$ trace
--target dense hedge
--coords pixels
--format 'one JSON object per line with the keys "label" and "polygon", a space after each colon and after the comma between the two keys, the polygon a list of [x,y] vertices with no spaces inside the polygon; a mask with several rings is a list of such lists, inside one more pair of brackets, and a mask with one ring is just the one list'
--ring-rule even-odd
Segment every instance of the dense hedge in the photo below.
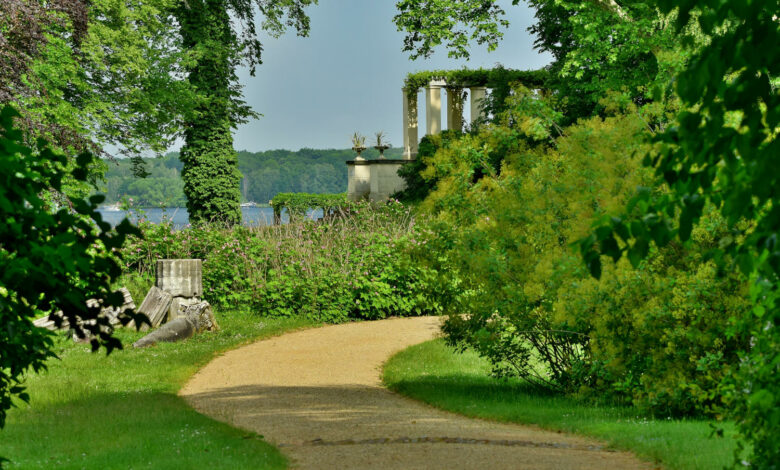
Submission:
{"label": "dense hedge", "polygon": [[374,208],[366,204],[352,205],[349,218],[333,219],[327,223],[304,222],[272,227],[250,228],[241,227],[223,228],[208,226],[175,231],[170,224],[142,224],[144,239],[134,238],[122,248],[127,270],[151,275],[156,260],[163,258],[203,258],[204,298],[218,307],[247,308],[259,314],[276,317],[302,315],[321,321],[338,322],[352,318],[375,319],[393,315],[440,314],[445,297],[453,295],[455,280],[442,283],[434,271],[418,261],[412,248],[419,244],[417,227],[407,210],[399,202]]}

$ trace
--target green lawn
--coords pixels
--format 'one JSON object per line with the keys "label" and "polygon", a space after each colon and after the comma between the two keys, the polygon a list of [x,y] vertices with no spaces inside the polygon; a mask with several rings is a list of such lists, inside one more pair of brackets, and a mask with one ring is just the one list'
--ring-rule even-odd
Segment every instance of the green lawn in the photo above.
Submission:
{"label": "green lawn", "polygon": [[[261,319],[249,313],[233,312],[218,313],[217,317],[223,330],[215,333],[205,333],[182,343],[162,344],[147,349],[116,351],[106,358],[105,352],[92,354],[88,346],[61,339],[57,344],[57,353],[62,360],[51,360],[48,371],[28,378],[31,406],[23,405],[10,411],[5,430],[0,431],[0,454],[11,461],[7,468],[34,469],[166,469],[199,468],[207,469],[286,468],[286,461],[279,451],[256,436],[212,420],[192,410],[176,394],[186,380],[219,352],[253,340],[313,324],[302,319],[276,320]],[[123,331],[118,335],[128,345],[143,334]]]}
{"label": "green lawn", "polygon": [[708,470],[719,469],[731,463],[736,444],[733,438],[733,426],[726,425],[726,438],[709,438],[712,421],[683,420],[655,420],[639,415],[630,407],[591,406],[568,398],[535,392],[518,380],[504,381],[489,377],[489,364],[473,353],[457,354],[447,347],[441,339],[408,348],[396,355],[385,365],[384,380],[391,389],[443,409],[470,416],[505,421],[538,425],[545,428],[593,436],[607,442],[613,447],[630,450],[645,459],[661,463],[666,468],[676,470]]}

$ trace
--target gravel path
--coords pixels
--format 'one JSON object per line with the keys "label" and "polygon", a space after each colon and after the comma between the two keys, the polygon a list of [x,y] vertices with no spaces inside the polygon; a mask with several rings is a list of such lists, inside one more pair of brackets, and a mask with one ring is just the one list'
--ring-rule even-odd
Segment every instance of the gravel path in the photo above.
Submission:
{"label": "gravel path", "polygon": [[395,352],[433,338],[438,334],[439,318],[420,317],[336,325],[296,332],[258,342],[227,353],[211,362],[194,376],[180,393],[194,408],[207,415],[264,436],[267,441],[280,447],[296,468],[317,469],[537,469],[646,469],[652,467],[627,453],[607,451],[597,441],[533,428],[471,419],[441,411],[390,392],[380,385],[381,365]]}

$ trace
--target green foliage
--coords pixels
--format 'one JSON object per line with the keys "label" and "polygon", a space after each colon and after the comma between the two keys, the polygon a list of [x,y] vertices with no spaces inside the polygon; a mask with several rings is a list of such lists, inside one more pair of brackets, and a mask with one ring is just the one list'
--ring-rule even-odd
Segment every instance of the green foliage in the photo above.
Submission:
{"label": "green foliage", "polygon": [[[62,188],[68,158],[52,151],[41,141],[37,150],[24,146],[22,133],[12,126],[12,119],[19,114],[5,106],[0,114],[0,165],[3,169],[0,187],[0,283],[0,375],[0,428],[4,424],[7,410],[13,405],[12,397],[28,401],[22,382],[27,370],[40,371],[54,354],[51,333],[33,326],[32,320],[49,313],[58,325],[66,319],[79,337],[90,334],[93,351],[105,346],[108,352],[121,346],[108,319],[100,314],[100,307],[87,307],[86,300],[90,298],[103,299],[103,306],[122,305],[122,294],[112,292],[110,281],[121,274],[121,266],[111,251],[124,243],[126,234],[135,232],[126,220],[114,232],[95,210],[102,197],[98,196],[85,200],[73,198],[60,205],[53,204],[44,197],[52,191],[59,192]],[[76,167],[70,174],[75,180],[85,181],[93,157],[83,153],[76,160]],[[121,321],[142,321],[141,317],[131,313]]]}
{"label": "green foliage", "polygon": [[448,146],[449,142],[459,137],[462,133],[455,131],[447,130],[435,135],[427,135],[422,138],[419,144],[416,158],[400,168],[397,174],[405,180],[406,186],[403,190],[393,195],[395,197],[405,202],[416,202],[424,200],[437,183],[435,178],[423,178],[422,173],[429,163],[430,160],[440,148]]}
{"label": "green foliage", "polygon": [[201,93],[201,100],[196,109],[196,116],[185,131],[185,144],[180,153],[180,158],[183,163],[182,176],[190,220],[194,223],[218,222],[230,225],[239,224],[241,220],[239,184],[241,177],[237,167],[237,157],[233,148],[232,129],[241,118],[249,113],[245,106],[237,97],[231,85],[236,81],[235,68],[240,60],[238,40],[232,26],[227,3],[221,2],[199,1],[183,3],[176,14],[180,23],[184,47],[195,50],[195,58],[187,67],[189,83]]}
{"label": "green foliage", "polygon": [[556,96],[557,108],[564,113],[568,123],[604,110],[600,102],[606,91],[619,92],[637,104],[644,104],[669,94],[668,86],[674,74],[684,62],[687,54],[681,49],[679,36],[669,26],[670,18],[659,13],[652,2],[643,1],[621,2],[588,2],[545,0],[532,0],[528,3],[536,9],[536,22],[530,29],[536,36],[535,46],[538,50],[551,53],[555,59],[549,68],[552,79],[547,83]]}
{"label": "green foliage", "polygon": [[[396,4],[399,14],[393,19],[399,31],[406,31],[403,50],[411,52],[411,58],[430,57],[437,46],[444,44],[449,49],[448,54],[451,58],[469,57],[468,48],[470,40],[487,46],[488,50],[495,50],[503,35],[499,28],[508,26],[508,22],[500,17],[505,13],[493,0],[399,0]],[[513,0],[514,5],[520,0]]]}
{"label": "green foliage", "polygon": [[322,210],[325,218],[334,211],[338,211],[347,206],[347,202],[346,193],[334,194],[283,193],[278,193],[270,203],[274,210],[274,214],[280,214],[283,209],[287,210],[291,220],[301,220],[305,215],[307,210],[314,208]]}
{"label": "green foliage", "polygon": [[378,208],[365,204],[351,204],[350,216],[323,223],[305,222],[272,227],[252,228],[236,227],[231,229],[206,226],[177,231],[167,224],[143,224],[144,238],[131,240],[122,250],[128,269],[151,273],[158,258],[203,258],[204,298],[218,307],[241,305],[263,315],[277,317],[304,316],[318,321],[339,322],[352,318],[377,319],[392,315],[440,314],[444,300],[453,294],[457,279],[442,284],[430,268],[418,266],[419,255],[414,249],[420,243],[417,229],[408,211],[399,202]]}
{"label": "green foliage", "polygon": [[589,348],[594,361],[583,372],[591,375],[582,385],[580,393],[625,397],[639,407],[659,416],[694,415],[704,413],[723,417],[724,390],[719,383],[735,371],[740,352],[748,348],[748,337],[733,334],[733,320],[749,313],[750,307],[747,282],[736,273],[719,273],[716,264],[706,258],[708,253],[728,230],[727,224],[715,213],[711,213],[703,225],[694,230],[692,244],[671,243],[661,250],[653,250],[645,262],[634,270],[627,259],[605,269],[600,282],[594,279],[580,279],[559,297],[556,305],[557,315],[575,324],[588,325]]}
{"label": "green foliage", "polygon": [[194,104],[194,93],[180,73],[189,53],[183,49],[176,30],[170,27],[173,20],[169,11],[178,0],[65,0],[54,6],[35,1],[22,0],[22,10],[40,8],[43,13],[26,18],[22,14],[20,24],[12,24],[21,17],[12,5],[11,12],[0,16],[0,37],[5,45],[10,38],[12,49],[21,49],[23,60],[10,62],[11,66],[3,71],[15,76],[8,101],[15,103],[31,136],[45,138],[58,148],[70,153],[90,149],[98,153],[107,145],[116,146],[121,153],[136,155],[149,151],[160,153],[169,147],[181,130],[181,122]]}
{"label": "green foliage", "polygon": [[544,69],[526,71],[509,69],[499,66],[492,69],[478,69],[440,70],[418,72],[408,74],[404,82],[404,88],[409,92],[413,93],[422,88],[426,87],[431,80],[444,80],[448,86],[459,87],[485,87],[493,89],[505,87],[510,84],[519,83],[531,88],[544,88],[550,74]]}
{"label": "green foliage", "polygon": [[619,213],[635,193],[635,188],[653,182],[653,172],[642,165],[640,156],[648,151],[646,119],[651,110],[609,105],[616,115],[603,118],[594,117],[563,129],[556,124],[561,118],[543,98],[519,88],[509,101],[511,109],[497,118],[497,122],[448,141],[423,160],[424,169],[417,177],[435,184],[419,210],[433,216],[426,240],[429,266],[446,276],[454,273],[463,279],[463,291],[454,304],[444,305],[452,314],[444,325],[448,341],[462,349],[469,347],[489,359],[497,376],[519,376],[538,386],[580,395],[629,401],[658,415],[675,416],[716,412],[723,398],[718,382],[738,363],[738,351],[746,347],[745,336],[728,336],[732,328],[729,318],[746,312],[746,284],[737,276],[719,277],[715,265],[706,261],[706,254],[726,228],[722,220],[717,218],[696,235],[696,244],[655,251],[641,269],[633,270],[627,261],[604,269],[602,282],[592,281],[570,246],[589,232],[592,219]]}
{"label": "green foliage", "polygon": [[[647,156],[646,161],[671,188],[667,197],[651,198],[647,192],[640,193],[632,204],[639,212],[604,222],[581,246],[585,259],[596,259],[594,242],[599,242],[602,251],[616,258],[627,254],[635,264],[647,255],[647,246],[652,242],[662,247],[674,237],[687,241],[708,205],[714,206],[728,223],[730,230],[721,237],[710,255],[721,264],[730,263],[755,282],[751,295],[755,303],[753,314],[733,317],[742,334],[753,337],[752,347],[742,362],[741,377],[730,383],[733,390],[729,404],[740,418],[740,429],[754,448],[750,463],[757,468],[776,468],[780,457],[780,445],[776,438],[780,431],[780,384],[778,370],[780,343],[780,309],[777,302],[780,267],[780,246],[776,242],[780,225],[780,208],[778,204],[778,146],[776,137],[780,126],[780,98],[773,82],[780,72],[780,62],[775,45],[780,37],[780,26],[776,20],[778,1],[675,2],[659,1],[658,6],[664,13],[677,9],[676,29],[681,32],[691,20],[706,37],[706,43],[695,51],[687,66],[676,79],[676,91],[684,106],[675,123],[657,137],[661,150]],[[678,231],[668,232],[669,219],[678,221]],[[616,238],[626,241],[622,247],[608,241]],[[694,38],[687,36],[686,43],[693,44]],[[741,219],[749,222],[740,226]]]}

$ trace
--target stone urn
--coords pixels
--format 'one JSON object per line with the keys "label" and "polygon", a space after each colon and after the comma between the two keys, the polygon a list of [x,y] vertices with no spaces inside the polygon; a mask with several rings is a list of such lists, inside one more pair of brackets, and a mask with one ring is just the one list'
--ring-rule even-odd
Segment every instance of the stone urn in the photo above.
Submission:
{"label": "stone urn", "polygon": [[384,155],[384,151],[391,147],[391,146],[382,144],[383,145],[378,145],[373,147],[378,150],[380,155],[379,156],[378,158],[381,159],[386,159],[386,157]]}
{"label": "stone urn", "polygon": [[357,153],[357,158],[356,156],[355,160],[365,160],[361,155],[362,152],[366,150],[366,147],[362,146],[356,146],[351,149]]}

